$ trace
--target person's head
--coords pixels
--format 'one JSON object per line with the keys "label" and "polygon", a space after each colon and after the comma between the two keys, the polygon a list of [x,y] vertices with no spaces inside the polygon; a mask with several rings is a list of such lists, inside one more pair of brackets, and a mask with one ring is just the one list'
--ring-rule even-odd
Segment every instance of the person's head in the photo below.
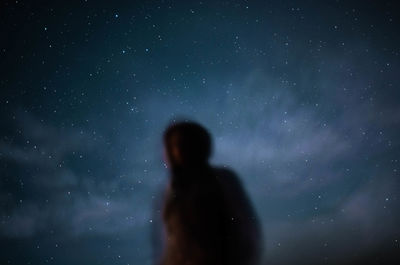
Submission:
{"label": "person's head", "polygon": [[188,121],[180,121],[182,122],[173,123],[166,129],[163,136],[165,152],[168,164],[173,168],[176,167],[198,166],[207,164],[211,153],[211,136],[205,128],[196,122]]}

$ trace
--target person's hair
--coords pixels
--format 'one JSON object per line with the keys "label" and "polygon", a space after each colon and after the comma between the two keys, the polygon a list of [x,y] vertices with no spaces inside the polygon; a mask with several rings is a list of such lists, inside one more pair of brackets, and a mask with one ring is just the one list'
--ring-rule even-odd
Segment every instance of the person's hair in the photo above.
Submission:
{"label": "person's hair", "polygon": [[183,157],[182,157],[185,163],[202,163],[207,162],[211,155],[212,149],[212,142],[211,137],[209,133],[204,127],[197,123],[193,121],[189,121],[185,120],[185,121],[174,122],[170,124],[164,132],[163,138],[165,147],[169,150],[170,146],[170,140],[173,135],[176,135],[178,138],[178,147]]}

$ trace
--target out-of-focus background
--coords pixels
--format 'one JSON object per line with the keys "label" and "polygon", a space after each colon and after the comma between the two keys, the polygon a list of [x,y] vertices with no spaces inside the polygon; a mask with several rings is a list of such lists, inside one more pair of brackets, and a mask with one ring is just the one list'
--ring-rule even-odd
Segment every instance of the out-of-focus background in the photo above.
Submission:
{"label": "out-of-focus background", "polygon": [[168,176],[162,160],[161,135],[170,120],[181,117],[193,119],[207,127],[213,135],[215,150],[212,161],[218,165],[227,165],[238,173],[258,213],[265,236],[264,264],[394,264],[399,261],[400,235],[399,221],[400,168],[399,11],[394,1],[95,1],[17,1],[0,2],[0,250],[0,264],[77,264],[153,264],[151,229],[154,223],[152,208]]}

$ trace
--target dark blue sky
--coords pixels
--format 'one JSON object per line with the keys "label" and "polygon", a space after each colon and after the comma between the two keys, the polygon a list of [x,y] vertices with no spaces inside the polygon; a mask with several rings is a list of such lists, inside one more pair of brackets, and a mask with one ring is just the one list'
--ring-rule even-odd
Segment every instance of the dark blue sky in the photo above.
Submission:
{"label": "dark blue sky", "polygon": [[77,264],[153,264],[151,228],[158,221],[153,219],[152,208],[168,176],[162,160],[161,135],[168,122],[175,118],[184,117],[198,121],[209,129],[214,138],[213,164],[230,166],[240,176],[261,220],[265,238],[264,264],[394,264],[399,261],[400,235],[400,170],[399,9],[393,1],[95,1],[26,1],[0,2],[1,39],[0,44],[0,264]]}

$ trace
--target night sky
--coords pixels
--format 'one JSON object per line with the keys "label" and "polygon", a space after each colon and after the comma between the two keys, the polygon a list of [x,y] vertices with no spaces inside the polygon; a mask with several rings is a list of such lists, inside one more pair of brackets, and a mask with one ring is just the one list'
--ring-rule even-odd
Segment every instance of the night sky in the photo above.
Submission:
{"label": "night sky", "polygon": [[152,265],[154,256],[152,229],[159,224],[153,209],[169,176],[162,158],[162,133],[168,123],[175,118],[193,119],[208,128],[214,139],[213,165],[227,165],[239,175],[260,218],[265,239],[264,265],[303,264],[393,264],[400,261],[400,58],[399,10],[395,1],[123,1],[19,1],[0,2],[0,264],[121,265]]}

